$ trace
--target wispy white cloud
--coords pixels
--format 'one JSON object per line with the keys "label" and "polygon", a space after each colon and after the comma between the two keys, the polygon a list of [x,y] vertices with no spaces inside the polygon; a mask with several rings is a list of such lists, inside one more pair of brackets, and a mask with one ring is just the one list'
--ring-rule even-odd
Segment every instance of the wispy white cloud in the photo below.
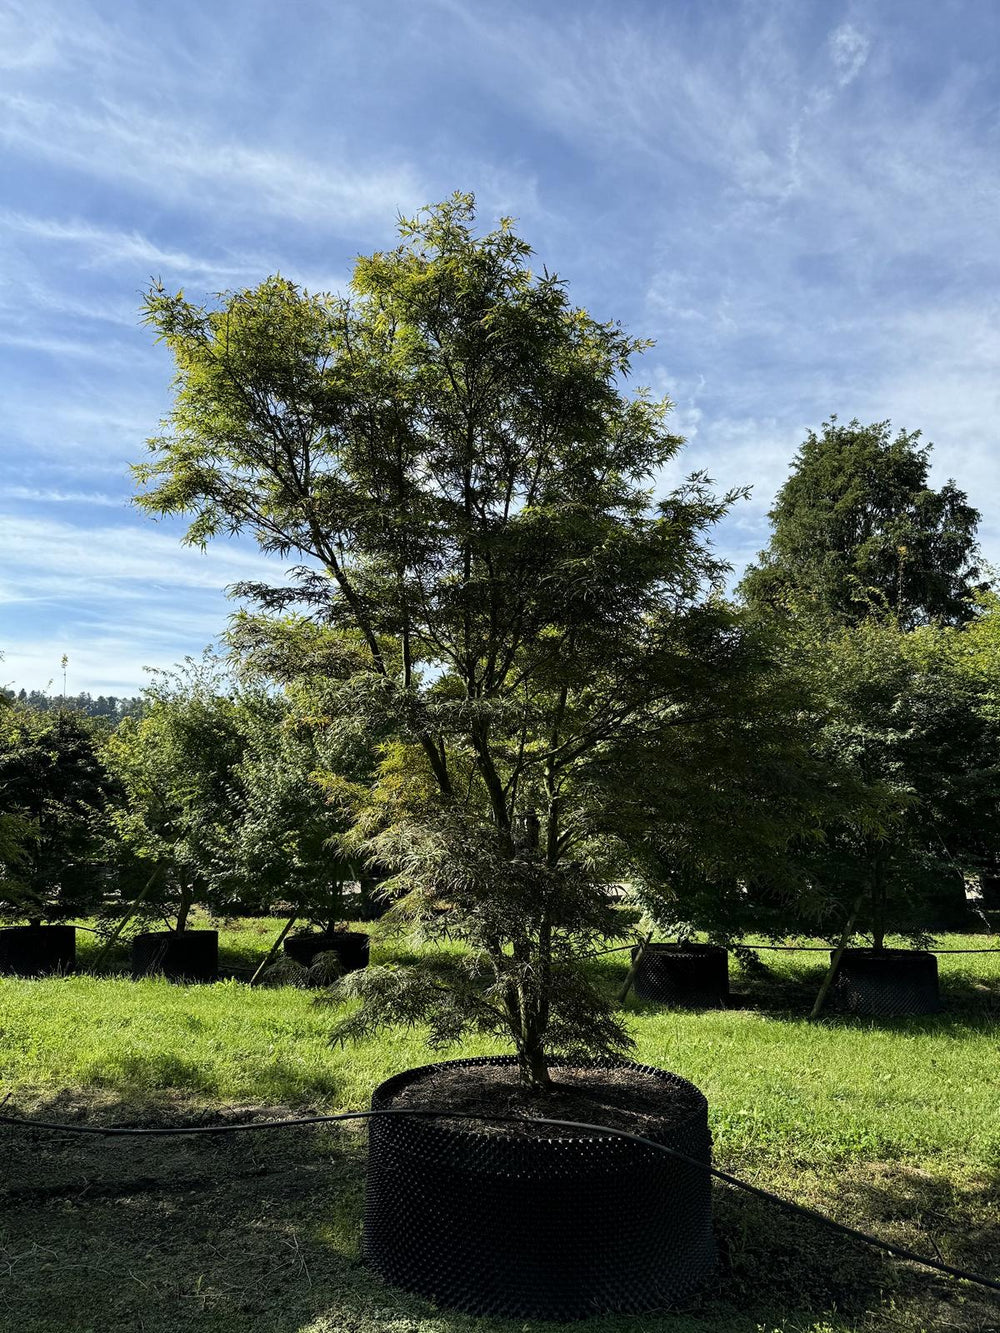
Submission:
{"label": "wispy white cloud", "polygon": [[7,395],[9,417],[0,434],[0,453],[3,457],[5,481],[26,485],[57,478],[60,486],[73,490],[95,490],[130,497],[134,489],[128,465],[144,457],[146,439],[156,433],[159,420],[168,411],[170,362],[164,353],[159,386],[150,385],[146,394],[138,391],[135,381],[145,377],[119,371],[100,373],[100,362],[64,362],[59,394],[49,399],[40,396],[33,381]]}
{"label": "wispy white cloud", "polygon": [[61,505],[110,507],[113,497],[66,492],[25,494],[30,488],[16,487],[3,493],[8,512],[0,513],[0,597],[5,623],[0,681],[37,688],[56,675],[60,654],[69,653],[71,691],[132,693],[142,686],[145,666],[167,667],[210,642],[218,643],[236,606],[224,596],[225,585],[244,580],[283,581],[284,565],[264,557],[244,543],[215,543],[207,553],[180,546],[178,524],[165,531],[132,523],[97,523],[81,514],[75,522],[10,509],[10,500],[51,501]]}
{"label": "wispy white cloud", "polygon": [[31,216],[11,211],[0,211],[0,226],[9,234],[20,234],[32,241],[47,243],[56,251],[71,247],[80,256],[85,265],[117,270],[138,269],[145,273],[162,272],[225,280],[264,272],[267,260],[261,255],[238,257],[228,255],[210,258],[159,246],[136,230],[129,232],[97,226],[79,219],[64,220]]}
{"label": "wispy white cloud", "polygon": [[174,665],[190,654],[196,655],[202,647],[218,642],[224,623],[211,611],[189,617],[186,623],[171,634],[137,637],[135,626],[127,624],[106,628],[97,625],[67,621],[44,633],[25,635],[0,663],[0,684],[62,693],[61,656],[68,655],[67,688],[71,694],[87,691],[93,695],[108,694],[125,697],[137,694],[148,681],[148,669]]}
{"label": "wispy white cloud", "polygon": [[995,371],[1000,361],[1000,302],[966,300],[886,313],[881,325],[884,354],[856,383],[853,410],[864,419],[891,419],[895,426],[921,430],[926,441],[933,442],[932,475],[936,484],[953,477],[983,514],[982,537],[992,562],[1000,555],[1000,510],[996,507],[1000,489],[1000,454],[996,448],[997,423],[1000,418],[1000,382]]}
{"label": "wispy white cloud", "polygon": [[0,13],[0,71],[22,71],[28,69],[47,68],[56,63],[57,47],[52,34],[48,32],[37,32],[25,33],[20,31],[16,13]]}
{"label": "wispy white cloud", "polygon": [[85,337],[62,337],[25,333],[18,330],[10,330],[0,327],[0,346],[37,352],[59,360],[69,357],[82,359],[106,364],[109,357],[114,358],[119,365],[124,362],[149,362],[153,359],[150,349],[137,343],[108,342],[99,344]]}
{"label": "wispy white cloud", "polygon": [[5,112],[2,136],[10,148],[71,167],[130,191],[205,209],[252,205],[255,212],[320,228],[376,220],[382,225],[400,209],[411,209],[425,202],[426,189],[408,162],[373,166],[366,156],[332,141],[323,157],[311,158],[277,148],[259,147],[176,116],[165,118],[128,102],[107,101],[93,109],[16,94],[0,94],[0,107]]}
{"label": "wispy white cloud", "polygon": [[[962,198],[968,227],[984,238],[995,226],[999,194],[993,143],[968,133],[965,101],[971,90],[968,73],[958,67],[932,96],[915,101],[902,81],[892,77],[892,50],[901,43],[898,31],[884,41],[877,77],[860,79],[877,46],[875,33],[846,22],[832,32],[809,33],[807,6],[733,4],[699,24],[656,8],[637,21],[634,10],[579,10],[570,21],[555,23],[544,9],[515,6],[487,9],[461,0],[438,1],[473,36],[473,57],[494,89],[546,131],[557,130],[593,163],[641,172],[645,207],[662,216],[665,228],[687,223],[701,232],[706,244],[739,241],[738,227],[752,228],[776,244],[784,231],[849,238],[856,253],[866,244],[911,247],[923,238],[951,233],[957,224],[955,199]],[[850,83],[858,96],[847,115],[842,95]]]}
{"label": "wispy white cloud", "polygon": [[830,34],[829,44],[839,86],[845,87],[857,77],[867,61],[871,45],[870,38],[850,23],[844,23]]}
{"label": "wispy white cloud", "polygon": [[[739,565],[764,544],[767,509],[806,430],[833,413],[921,428],[935,441],[934,477],[953,475],[983,509],[996,558],[1000,536],[988,499],[1000,490],[991,433],[998,409],[995,289],[1000,257],[994,73],[987,55],[1000,37],[1000,17],[972,0],[877,7],[806,0],[726,0],[710,5],[541,6],[525,0],[489,7],[466,0],[274,8],[259,0],[173,7],[86,0],[0,0],[0,140],[8,211],[0,215],[0,346],[6,409],[0,442],[13,510],[80,522],[77,538],[50,527],[22,534],[8,589],[40,563],[34,591],[57,632],[76,622],[97,636],[99,603],[126,610],[155,653],[172,651],[156,624],[183,638],[186,612],[195,650],[227,608],[214,589],[243,574],[208,568],[197,555],[138,540],[135,578],[127,540],[111,537],[113,496],[132,492],[126,468],[169,406],[170,355],[135,324],[148,276],[159,273],[193,295],[250,284],[276,269],[315,290],[342,289],[353,255],[392,243],[393,219],[457,188],[476,187],[482,220],[513,212],[543,262],[569,279],[571,298],[659,344],[635,366],[635,378],[676,399],[674,426],[691,440],[662,485],[702,466],[724,487],[752,482],[755,493],[717,530],[720,547]],[[73,508],[89,493],[105,496],[86,520]],[[58,600],[60,567],[79,609]],[[106,543],[106,561],[83,547]],[[122,659],[142,651],[120,641]]]}
{"label": "wispy white cloud", "polygon": [[137,295],[130,300],[112,295],[96,295],[91,299],[85,299],[41,278],[37,268],[25,266],[14,278],[9,275],[6,281],[0,279],[0,309],[11,315],[20,315],[23,319],[29,312],[39,322],[49,319],[111,325],[135,331],[139,317],[139,299]]}
{"label": "wispy white cloud", "polygon": [[74,524],[10,511],[0,516],[3,557],[0,561],[0,602],[8,605],[79,604],[81,611],[90,605],[122,604],[131,619],[155,623],[157,615],[146,616],[140,608],[164,600],[176,606],[190,593],[211,592],[220,600],[226,585],[252,579],[283,580],[283,566],[236,545],[216,545],[207,553],[181,547],[176,533],[150,532],[133,525]]}
{"label": "wispy white cloud", "polygon": [[44,600],[63,601],[79,594],[91,602],[95,597],[128,600],[143,599],[149,590],[178,594],[187,589],[221,590],[227,584],[241,580],[282,577],[283,565],[239,544],[215,544],[208,553],[181,546],[178,532],[151,531],[135,524],[122,525],[76,524],[9,511],[1,516],[0,601],[11,603]]}
{"label": "wispy white cloud", "polygon": [[625,11],[580,10],[570,19],[554,23],[544,9],[485,9],[462,0],[438,0],[441,5],[473,35],[475,56],[496,88],[505,89],[510,100],[530,109],[539,123],[559,131],[591,155],[637,154],[671,174],[679,187],[693,164],[700,164],[767,196],[788,189],[788,125],[800,79],[782,31],[782,9],[769,19],[755,5],[752,23],[740,7],[734,7],[725,24],[712,21],[712,44],[693,59],[680,23],[668,10],[651,10],[640,23]]}
{"label": "wispy white cloud", "polygon": [[0,67],[13,75],[31,76],[37,73],[47,79],[85,76],[92,80],[96,73],[106,71],[129,72],[149,78],[153,72],[142,43],[134,38],[121,14],[107,17],[86,0],[74,0],[70,6],[51,0],[5,0],[0,13]]}
{"label": "wispy white cloud", "polygon": [[4,501],[19,500],[41,504],[78,505],[125,509],[128,503],[122,496],[90,491],[75,491],[58,488],[46,488],[17,485],[10,485],[3,488],[2,497]]}
{"label": "wispy white cloud", "polygon": [[0,69],[13,73],[22,73],[40,70],[48,71],[64,63],[64,46],[60,39],[60,30],[51,13],[45,12],[45,7],[19,0],[5,0],[4,8],[0,10]]}

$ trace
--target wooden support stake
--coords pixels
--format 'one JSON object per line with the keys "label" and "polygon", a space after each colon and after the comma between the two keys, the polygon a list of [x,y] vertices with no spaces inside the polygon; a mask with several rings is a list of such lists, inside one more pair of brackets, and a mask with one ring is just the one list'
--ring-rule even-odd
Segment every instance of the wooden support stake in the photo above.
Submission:
{"label": "wooden support stake", "polygon": [[297,914],[293,914],[288,920],[272,945],[268,953],[253,974],[248,984],[250,986],[257,984],[265,970],[272,962],[278,953],[285,938],[297,920]]}
{"label": "wooden support stake", "polygon": [[654,931],[650,931],[644,938],[639,941],[639,946],[634,957],[621,990],[618,996],[618,1003],[623,1005],[632,986],[635,974],[646,950],[652,940]]}
{"label": "wooden support stake", "polygon": [[809,1021],[814,1021],[819,1017],[839,966],[841,957],[853,932],[856,919],[866,895],[864,891],[856,900],[852,908],[849,918],[832,957],[831,962],[809,1017]]}
{"label": "wooden support stake", "polygon": [[92,970],[98,968],[102,965],[125,928],[134,917],[140,905],[148,896],[159,874],[161,868],[157,865],[140,894],[133,901],[128,912],[118,923],[99,951],[91,966]]}

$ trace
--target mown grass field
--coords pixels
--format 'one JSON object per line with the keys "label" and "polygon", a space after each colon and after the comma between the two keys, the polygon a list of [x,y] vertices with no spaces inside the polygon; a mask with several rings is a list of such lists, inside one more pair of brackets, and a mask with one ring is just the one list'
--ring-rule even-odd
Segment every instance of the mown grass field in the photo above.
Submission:
{"label": "mown grass field", "polygon": [[[452,1315],[383,1286],[358,1261],[364,1137],[355,1127],[213,1137],[111,1141],[0,1129],[0,1329],[27,1333],[203,1330],[207,1333],[513,1333],[526,1325]],[[1000,1084],[997,1043],[1000,1010],[1000,954],[941,957],[947,1012],[938,1017],[880,1023],[832,1018],[810,1025],[805,1018],[822,973],[822,955],[764,953],[771,976],[751,979],[732,971],[738,1006],[722,1012],[680,1013],[628,1002],[638,1058],[694,1080],[709,1098],[718,1165],[838,1219],[959,1265],[1000,1277]],[[10,1113],[133,1124],[363,1107],[377,1081],[429,1057],[421,1033],[390,1032],[379,1041],[341,1051],[326,1041],[333,1014],[308,992],[288,987],[250,990],[237,979],[201,987],[82,975],[56,981],[0,981],[0,1083]],[[722,1263],[718,1284],[681,1314],[588,1321],[586,1333],[859,1333],[870,1330],[1000,1330],[1000,1300],[863,1249],[720,1185],[715,1194]],[[281,926],[279,921],[247,921],[222,933],[224,967],[249,970]],[[591,964],[611,988],[624,974],[621,954]],[[983,947],[993,939],[951,936],[941,947]],[[497,1049],[481,1043],[447,1055]],[[393,956],[389,944],[374,949],[373,958]]]}

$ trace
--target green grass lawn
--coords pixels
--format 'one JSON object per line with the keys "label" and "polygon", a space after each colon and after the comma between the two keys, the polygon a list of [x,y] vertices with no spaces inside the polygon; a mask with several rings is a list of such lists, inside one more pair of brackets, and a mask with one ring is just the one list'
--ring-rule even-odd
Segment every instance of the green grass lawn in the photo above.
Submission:
{"label": "green grass lawn", "polygon": [[[196,1330],[289,1333],[512,1333],[524,1325],[456,1316],[385,1287],[360,1266],[357,1250],[363,1180],[363,1133],[353,1128],[188,1139],[107,1141],[0,1130],[0,1329],[28,1333]],[[764,953],[772,975],[751,980],[732,970],[739,1008],[688,1014],[628,1002],[638,1058],[688,1077],[708,1096],[718,1165],[839,1219],[957,1264],[1000,1276],[1000,1119],[997,1068],[1000,954],[941,958],[947,1012],[934,1018],[877,1023],[831,1018],[813,1025],[804,1020],[822,973],[822,955]],[[112,975],[37,981],[0,980],[0,1085],[18,1111],[49,1118],[133,1122],[363,1107],[377,1081],[429,1058],[420,1032],[392,1032],[369,1044],[341,1050],[327,1044],[333,1014],[302,989],[249,989],[239,980],[189,987]],[[983,1294],[862,1249],[719,1185],[715,1212],[723,1260],[718,1285],[684,1314],[589,1321],[587,1332],[846,1333],[850,1330],[1000,1329],[1000,1304]],[[282,923],[247,921],[222,932],[222,965],[247,976]],[[625,972],[621,954],[591,964],[611,987]],[[991,939],[946,937],[941,947],[982,946]],[[446,1055],[499,1049],[481,1042]],[[79,953],[85,966],[94,944],[84,940]],[[373,958],[392,956],[389,945],[374,948]]]}

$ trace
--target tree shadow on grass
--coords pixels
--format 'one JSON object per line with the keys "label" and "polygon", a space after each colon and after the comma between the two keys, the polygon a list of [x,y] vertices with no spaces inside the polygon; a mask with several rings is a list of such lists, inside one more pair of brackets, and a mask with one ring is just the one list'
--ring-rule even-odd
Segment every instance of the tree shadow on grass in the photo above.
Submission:
{"label": "tree shadow on grass", "polygon": [[[0,1326],[30,1333],[143,1330],[148,1333],[193,1329],[222,1333],[249,1328],[289,1333],[311,1320],[356,1267],[363,1170],[362,1134],[335,1127],[190,1136],[109,1139],[0,1127],[0,1273]],[[31,1119],[111,1124],[179,1125],[295,1115],[277,1107],[208,1112],[172,1095],[125,1102],[112,1095],[68,1093],[31,1106]]]}
{"label": "tree shadow on grass", "polygon": [[[165,1138],[105,1139],[0,1127],[0,1326],[24,1333],[133,1333],[265,1331],[269,1333],[462,1333],[523,1330],[523,1321],[479,1320],[445,1311],[387,1286],[361,1266],[359,1251],[365,1153],[363,1132],[348,1126]],[[947,1303],[949,1329],[996,1329],[997,1306],[948,1282],[833,1235],[819,1225],[719,1184],[714,1195],[721,1261],[718,1282],[687,1310],[668,1315],[599,1318],[577,1326],[589,1333],[757,1333],[758,1328],[807,1329],[825,1321],[836,1331],[944,1327],[938,1316]],[[991,1213],[1000,1201],[997,1182],[960,1185],[892,1163],[801,1179],[806,1201],[831,1210],[839,1218],[930,1254],[938,1244],[952,1263],[996,1272],[995,1235]],[[64,1093],[30,1109],[34,1119],[112,1124],[213,1123],[286,1114],[280,1109],[204,1111],[167,1094],[141,1108],[108,1094]]]}
{"label": "tree shadow on grass", "polygon": [[847,1028],[868,1027],[891,1032],[920,1033],[939,1033],[953,1038],[995,1032],[1000,1019],[1000,986],[994,980],[979,980],[969,975],[951,974],[940,977],[941,1010],[938,1014],[885,1017],[855,1015],[839,1010],[835,1002],[823,1010],[821,1020],[825,1025]]}
{"label": "tree shadow on grass", "polygon": [[[718,1184],[715,1193],[715,1219],[724,1256],[718,1298],[743,1309],[770,1304],[782,1312],[838,1319],[837,1329],[914,1329],[944,1328],[988,1333],[1000,1329],[1000,1297],[834,1233],[820,1222]],[[790,1197],[843,1223],[920,1254],[1000,1281],[997,1227],[1000,1186],[996,1177],[959,1182],[942,1171],[934,1174],[898,1163],[859,1163],[848,1168],[828,1168],[825,1177],[805,1170],[792,1191],[787,1180],[774,1186],[774,1193]]]}
{"label": "tree shadow on grass", "polygon": [[[1000,982],[995,978],[980,978],[971,973],[943,972],[940,977],[941,1012],[935,1015],[888,1017],[883,1018],[853,1015],[838,1010],[835,995],[831,996],[821,1015],[823,1023],[851,1027],[862,1025],[895,1030],[939,1031],[958,1036],[962,1030],[979,1032],[995,1028],[1000,1019]],[[809,1015],[826,974],[827,966],[825,961],[821,963],[800,964],[792,971],[761,966],[750,971],[735,971],[729,1008],[753,1010],[774,1018],[801,1020]],[[644,1012],[658,1008],[629,997],[629,1006]]]}
{"label": "tree shadow on grass", "polygon": [[[154,1105],[160,1096],[178,1091],[219,1102],[224,1096],[223,1086],[228,1077],[225,1070],[171,1050],[119,1053],[87,1070],[87,1082],[95,1087],[118,1094],[129,1103],[146,1102]],[[256,1100],[276,1104],[301,1105],[319,1101],[328,1106],[335,1103],[340,1082],[333,1070],[323,1063],[309,1066],[272,1052],[265,1057],[258,1054],[253,1057],[253,1086]]]}

